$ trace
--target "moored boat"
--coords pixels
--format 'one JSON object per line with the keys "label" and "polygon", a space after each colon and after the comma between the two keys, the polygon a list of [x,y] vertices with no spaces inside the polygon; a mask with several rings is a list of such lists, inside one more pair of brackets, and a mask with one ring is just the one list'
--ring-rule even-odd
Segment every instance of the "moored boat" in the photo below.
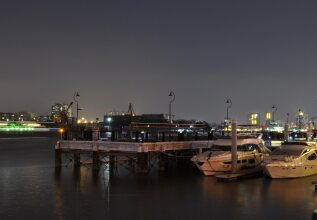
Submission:
{"label": "moored boat", "polygon": [[[212,175],[230,172],[232,169],[231,147],[232,141],[231,139],[217,139],[213,144],[211,150],[202,153],[195,156],[191,159],[195,164],[200,171],[205,175]],[[263,140],[255,137],[239,136],[237,142],[237,161],[236,170],[239,171],[244,170],[250,172],[261,172],[262,168],[261,164],[263,159],[263,155],[270,153],[270,150],[264,146]]]}
{"label": "moored boat", "polygon": [[317,174],[317,147],[316,142],[286,142],[282,144],[281,149],[277,149],[273,151],[271,155],[264,158],[264,170],[267,175],[272,178],[294,178],[308,176],[312,175]]}

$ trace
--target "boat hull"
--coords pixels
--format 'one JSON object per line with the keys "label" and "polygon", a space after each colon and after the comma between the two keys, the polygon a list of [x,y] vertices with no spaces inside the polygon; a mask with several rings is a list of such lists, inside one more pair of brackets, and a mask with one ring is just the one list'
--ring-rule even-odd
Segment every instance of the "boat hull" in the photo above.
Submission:
{"label": "boat hull", "polygon": [[[229,157],[223,160],[218,160],[220,161],[209,159],[211,158],[204,160],[200,160],[195,157],[191,160],[195,163],[196,166],[204,175],[209,176],[227,173],[232,171],[233,169]],[[258,161],[252,164],[246,163],[237,163],[236,167],[236,171],[257,172],[263,171],[263,169],[260,162],[262,160],[258,157],[260,156],[256,157],[253,155],[247,155],[249,156],[239,157],[238,160],[241,161],[246,161],[251,160],[256,161]],[[254,160],[254,158],[258,159]]]}
{"label": "boat hull", "polygon": [[286,166],[288,165],[281,165],[267,164],[269,165],[265,165],[264,170],[266,174],[270,177],[274,179],[283,178],[296,178],[308,176],[317,174],[317,165],[292,165]]}

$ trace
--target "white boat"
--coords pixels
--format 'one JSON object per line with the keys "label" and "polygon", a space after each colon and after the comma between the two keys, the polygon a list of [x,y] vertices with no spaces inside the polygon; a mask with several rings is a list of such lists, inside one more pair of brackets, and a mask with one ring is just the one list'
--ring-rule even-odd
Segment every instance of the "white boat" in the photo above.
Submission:
{"label": "white boat", "polygon": [[[210,150],[202,153],[195,156],[191,159],[202,173],[205,175],[213,175],[220,174],[232,171],[231,147],[232,141],[231,139],[217,139],[213,144]],[[237,144],[237,162],[236,171],[240,171],[244,170],[247,172],[258,172],[263,170],[261,164],[263,160],[263,154],[269,154],[270,150],[264,146],[263,140],[253,137],[240,136],[242,137],[238,137]]]}
{"label": "white boat", "polygon": [[267,175],[272,178],[294,178],[307,176],[317,174],[317,147],[316,142],[286,142],[282,144],[281,149],[277,149],[273,151],[271,155],[264,158],[264,170]]}

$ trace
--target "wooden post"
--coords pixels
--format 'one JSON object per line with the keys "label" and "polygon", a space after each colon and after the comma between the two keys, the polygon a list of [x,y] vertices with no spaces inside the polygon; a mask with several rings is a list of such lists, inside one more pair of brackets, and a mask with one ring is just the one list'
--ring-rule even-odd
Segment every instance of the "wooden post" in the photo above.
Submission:
{"label": "wooden post", "polygon": [[94,127],[92,130],[92,140],[95,141],[99,140],[99,128],[98,127]]}
{"label": "wooden post", "polygon": [[147,173],[149,168],[148,165],[148,152],[138,153],[137,158],[137,172],[140,173]]}
{"label": "wooden post", "polygon": [[116,167],[116,163],[115,158],[116,160],[115,156],[111,155],[109,157],[109,167],[110,175],[114,175]]}
{"label": "wooden post", "polygon": [[93,146],[93,169],[94,171],[98,171],[100,167],[100,163],[98,150],[98,146],[99,145],[95,144]]}
{"label": "wooden post", "polygon": [[75,151],[74,154],[74,168],[79,168],[80,166],[80,151]]}
{"label": "wooden post", "polygon": [[231,151],[232,167],[232,172],[236,172],[237,168],[237,122],[236,120],[232,120],[232,142]]}
{"label": "wooden post", "polygon": [[165,156],[164,152],[158,152],[159,156],[158,154],[159,159],[158,157],[159,161],[158,162],[159,167],[159,171],[166,171],[168,166],[168,163],[166,155]]}
{"label": "wooden post", "polygon": [[55,146],[55,167],[61,167],[62,163],[62,149],[60,148],[60,144],[58,141]]}

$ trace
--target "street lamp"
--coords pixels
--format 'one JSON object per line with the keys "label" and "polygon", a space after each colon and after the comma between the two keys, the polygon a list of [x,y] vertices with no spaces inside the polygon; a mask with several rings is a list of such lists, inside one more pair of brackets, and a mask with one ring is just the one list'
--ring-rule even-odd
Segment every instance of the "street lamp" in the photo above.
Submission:
{"label": "street lamp", "polygon": [[232,101],[229,99],[227,99],[226,102],[227,106],[227,110],[226,119],[228,122],[229,118],[229,109],[232,105]]}
{"label": "street lamp", "polygon": [[73,98],[76,103],[76,122],[78,119],[79,114],[78,113],[80,109],[79,110],[79,106],[77,98],[81,96],[78,94],[80,93],[76,92],[73,97]]}
{"label": "street lamp", "polygon": [[169,93],[169,97],[173,97],[172,98],[169,103],[169,120],[171,124],[172,122],[172,113],[171,106],[173,101],[174,103],[175,97],[175,95],[173,91],[172,91]]}
{"label": "street lamp", "polygon": [[172,108],[171,110],[172,102],[176,101],[175,100],[175,95],[173,91],[171,91],[168,96],[172,98],[171,99],[169,103],[169,141],[171,138],[171,132],[172,116]]}
{"label": "street lamp", "polygon": [[275,122],[275,116],[274,118],[275,114],[276,110],[277,112],[277,107],[278,106],[274,105],[272,107],[273,111],[272,109],[272,121]]}
{"label": "street lamp", "polygon": [[230,109],[232,105],[232,101],[229,99],[227,99],[226,102],[227,106],[226,111],[226,120],[225,124],[226,122],[225,127],[228,129],[226,129],[229,135],[229,107]]}

